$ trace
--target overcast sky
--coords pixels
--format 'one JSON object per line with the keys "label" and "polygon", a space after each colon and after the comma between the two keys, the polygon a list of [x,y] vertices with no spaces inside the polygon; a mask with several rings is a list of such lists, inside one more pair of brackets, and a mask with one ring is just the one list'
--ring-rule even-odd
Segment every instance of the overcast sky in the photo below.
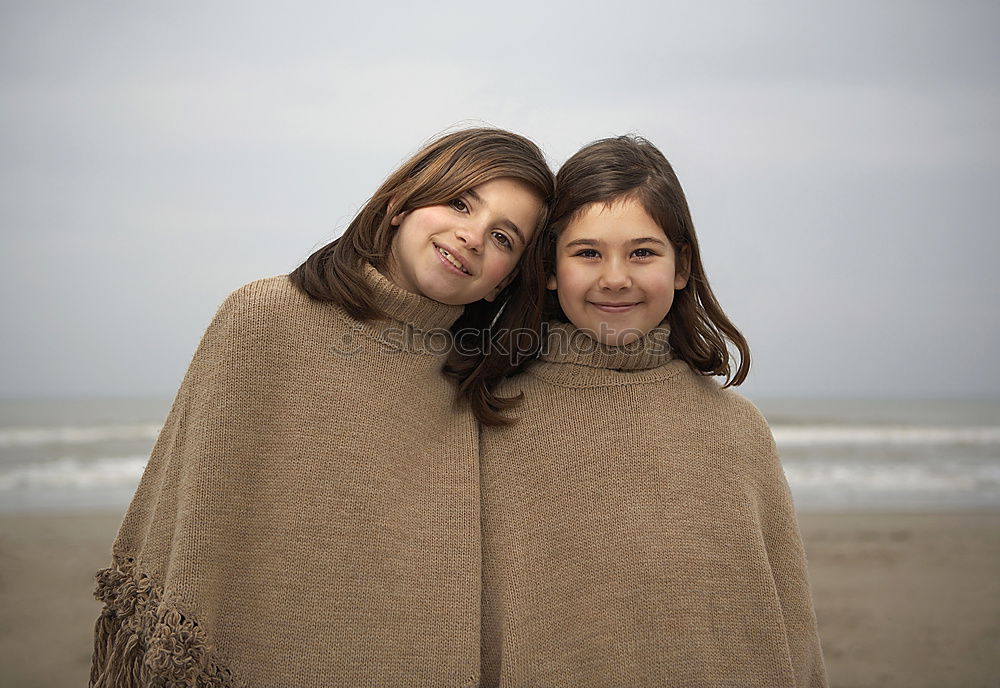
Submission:
{"label": "overcast sky", "polygon": [[203,329],[227,293],[252,279],[287,272],[340,231],[388,173],[430,137],[455,125],[487,123],[521,132],[541,144],[554,168],[592,139],[632,131],[652,139],[672,161],[689,197],[709,278],[722,305],[750,340],[755,362],[745,392],[756,397],[999,397],[1000,286],[997,190],[1000,185],[1000,5],[994,2],[760,2],[617,2],[390,3],[124,2],[33,2],[3,2],[0,11],[0,397],[173,395]]}

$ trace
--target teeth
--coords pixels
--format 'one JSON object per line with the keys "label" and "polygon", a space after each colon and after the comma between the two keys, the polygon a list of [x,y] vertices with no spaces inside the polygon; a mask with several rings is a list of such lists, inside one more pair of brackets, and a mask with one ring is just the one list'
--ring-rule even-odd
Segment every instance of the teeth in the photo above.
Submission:
{"label": "teeth", "polygon": [[460,262],[459,262],[453,257],[443,248],[437,247],[437,249],[441,255],[442,255],[452,264],[457,268],[468,274],[468,270],[465,269]]}

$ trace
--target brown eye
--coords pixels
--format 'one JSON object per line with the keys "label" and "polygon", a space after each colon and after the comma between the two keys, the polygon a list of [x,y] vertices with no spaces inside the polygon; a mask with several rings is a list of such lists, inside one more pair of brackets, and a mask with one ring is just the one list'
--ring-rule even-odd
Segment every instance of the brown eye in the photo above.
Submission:
{"label": "brown eye", "polygon": [[468,207],[466,203],[460,198],[458,198],[453,200],[448,204],[458,211],[463,213],[468,211]]}
{"label": "brown eye", "polygon": [[512,243],[510,239],[503,232],[497,231],[493,231],[492,235],[499,244],[503,247],[508,249],[512,247]]}

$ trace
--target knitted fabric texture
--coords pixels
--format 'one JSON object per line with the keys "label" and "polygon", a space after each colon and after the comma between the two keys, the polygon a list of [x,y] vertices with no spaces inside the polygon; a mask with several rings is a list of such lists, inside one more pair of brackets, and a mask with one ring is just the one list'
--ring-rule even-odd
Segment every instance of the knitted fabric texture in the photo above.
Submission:
{"label": "knitted fabric texture", "polygon": [[[654,346],[656,335],[630,348],[598,347],[590,352],[551,344],[528,373],[506,382],[501,394],[525,393],[516,425],[481,430],[481,472],[483,544],[482,686],[575,686],[825,686],[826,677],[807,577],[806,562],[790,493],[766,421],[750,402]],[[572,326],[560,325],[549,336],[565,338]]]}
{"label": "knitted fabric texture", "polygon": [[472,412],[454,408],[454,388],[440,374],[450,326],[463,310],[401,291],[369,266],[365,273],[389,319],[359,323],[334,304],[312,301],[282,276],[256,281],[232,293],[221,307],[197,349],[114,544],[112,566],[98,574],[97,598],[106,604],[97,625],[91,685],[106,688],[126,686],[470,686],[478,681],[481,558],[476,424]]}

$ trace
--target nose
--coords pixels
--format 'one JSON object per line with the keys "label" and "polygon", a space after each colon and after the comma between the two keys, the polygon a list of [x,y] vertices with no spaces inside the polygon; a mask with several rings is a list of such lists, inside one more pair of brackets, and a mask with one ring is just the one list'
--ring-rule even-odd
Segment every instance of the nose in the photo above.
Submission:
{"label": "nose", "polygon": [[456,236],[464,245],[469,250],[475,253],[481,253],[485,240],[486,228],[470,224],[460,226],[456,231]]}
{"label": "nose", "polygon": [[626,289],[632,286],[631,278],[628,269],[620,261],[614,260],[603,263],[598,283],[599,288],[617,291]]}

